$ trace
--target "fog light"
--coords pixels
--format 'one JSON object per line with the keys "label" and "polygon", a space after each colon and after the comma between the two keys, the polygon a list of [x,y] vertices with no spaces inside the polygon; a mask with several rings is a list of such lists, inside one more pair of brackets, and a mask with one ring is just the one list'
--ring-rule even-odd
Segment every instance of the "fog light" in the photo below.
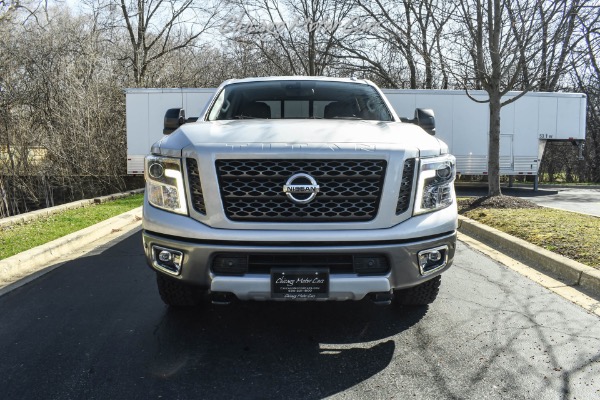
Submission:
{"label": "fog light", "polygon": [[442,256],[440,251],[434,251],[430,253],[428,253],[428,260],[432,262],[436,262],[440,260],[441,260]]}
{"label": "fog light", "polygon": [[389,264],[387,258],[382,256],[374,255],[367,255],[365,256],[354,256],[353,261],[353,266],[354,272],[360,275],[378,275],[385,274],[389,272]]}
{"label": "fog light", "polygon": [[247,256],[229,255],[217,255],[213,261],[212,265],[212,269],[213,273],[223,275],[242,275],[248,272],[248,260]]}
{"label": "fog light", "polygon": [[183,252],[176,250],[153,245],[152,248],[152,263],[154,267],[172,275],[179,275],[181,272],[181,268],[183,260]]}
{"label": "fog light", "polygon": [[168,262],[172,261],[173,258],[171,253],[168,251],[164,250],[160,252],[158,257],[160,261],[164,262]]}
{"label": "fog light", "polygon": [[418,261],[421,275],[428,275],[433,273],[443,268],[447,265],[448,251],[448,246],[444,245],[439,247],[423,250],[418,253]]}

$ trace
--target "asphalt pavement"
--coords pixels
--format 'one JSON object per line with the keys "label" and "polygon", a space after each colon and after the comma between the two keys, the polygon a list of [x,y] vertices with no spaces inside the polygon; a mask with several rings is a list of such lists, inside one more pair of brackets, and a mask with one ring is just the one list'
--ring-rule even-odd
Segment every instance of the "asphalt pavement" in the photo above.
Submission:
{"label": "asphalt pavement", "polygon": [[[545,186],[536,191],[533,190],[531,186],[516,186],[511,188],[503,187],[501,192],[505,195],[513,196],[529,200],[541,206],[560,209],[592,215],[600,217],[600,187],[563,187]],[[485,196],[488,190],[486,186],[478,185],[467,185],[458,183],[456,187],[458,196]]]}
{"label": "asphalt pavement", "polygon": [[536,192],[520,189],[517,193],[520,197],[532,201],[541,206],[555,208],[598,216],[600,217],[600,188],[559,188],[542,188]]}
{"label": "asphalt pavement", "polygon": [[318,399],[326,397],[345,399],[413,398],[426,399],[458,398],[471,399],[600,399],[600,318],[560,297],[459,242],[455,265],[444,275],[439,299],[428,308],[402,309],[375,306],[368,301],[335,303],[239,303],[224,307],[209,305],[182,311],[171,310],[162,304],[155,289],[154,274],[145,264],[139,231],[109,248],[72,260],[35,280],[0,297],[0,394],[5,399],[259,399]]}

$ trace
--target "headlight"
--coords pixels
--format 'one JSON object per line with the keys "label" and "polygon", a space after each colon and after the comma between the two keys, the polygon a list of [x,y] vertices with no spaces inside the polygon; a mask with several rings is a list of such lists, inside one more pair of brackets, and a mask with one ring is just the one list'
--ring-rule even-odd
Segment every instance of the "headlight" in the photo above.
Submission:
{"label": "headlight", "polygon": [[455,157],[451,155],[446,155],[441,157],[421,159],[414,213],[416,215],[434,211],[450,206],[454,201],[454,196],[453,184],[456,175],[455,162]]}
{"label": "headlight", "polygon": [[146,190],[147,197],[150,204],[158,208],[180,214],[187,214],[187,207],[185,197],[181,164],[179,159],[155,156],[147,156],[145,159],[145,168]]}

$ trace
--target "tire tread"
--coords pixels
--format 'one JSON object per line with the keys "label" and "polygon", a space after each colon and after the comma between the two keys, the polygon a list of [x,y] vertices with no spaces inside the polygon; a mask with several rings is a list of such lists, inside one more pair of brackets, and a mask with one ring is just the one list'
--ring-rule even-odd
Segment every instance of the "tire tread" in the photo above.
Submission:
{"label": "tire tread", "polygon": [[394,302],[399,305],[404,306],[422,306],[430,304],[435,300],[439,292],[439,288],[441,284],[441,276],[438,276],[417,286],[411,288],[398,290],[394,290]]}
{"label": "tire tread", "polygon": [[157,272],[157,285],[160,296],[164,303],[170,306],[177,307],[187,307],[196,306],[201,303],[202,291],[195,287],[165,276]]}

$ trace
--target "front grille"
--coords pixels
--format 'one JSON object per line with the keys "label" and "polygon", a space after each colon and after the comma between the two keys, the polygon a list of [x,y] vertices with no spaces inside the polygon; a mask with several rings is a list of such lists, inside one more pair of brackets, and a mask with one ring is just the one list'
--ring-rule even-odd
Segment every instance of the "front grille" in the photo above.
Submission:
{"label": "front grille", "polygon": [[275,255],[258,254],[249,256],[248,269],[248,273],[270,273],[271,267],[316,267],[328,267],[332,273],[353,273],[353,257],[350,255],[337,255],[315,254],[310,255],[304,254],[289,254]]}
{"label": "front grille", "polygon": [[[374,219],[377,214],[387,164],[385,160],[216,160],[216,166],[222,201],[227,218],[234,221],[279,222],[344,222],[367,221]],[[306,173],[313,177],[321,188],[313,202],[306,204],[295,204],[283,192],[283,187],[291,176],[298,173]]]}
{"label": "front grille", "polygon": [[247,274],[269,274],[272,268],[327,268],[331,274],[357,274],[363,276],[372,276],[388,274],[391,267],[386,257],[381,255],[326,254],[251,254],[247,255],[233,254],[220,254],[213,259],[211,268],[212,272],[218,275],[234,275],[241,276]]}

